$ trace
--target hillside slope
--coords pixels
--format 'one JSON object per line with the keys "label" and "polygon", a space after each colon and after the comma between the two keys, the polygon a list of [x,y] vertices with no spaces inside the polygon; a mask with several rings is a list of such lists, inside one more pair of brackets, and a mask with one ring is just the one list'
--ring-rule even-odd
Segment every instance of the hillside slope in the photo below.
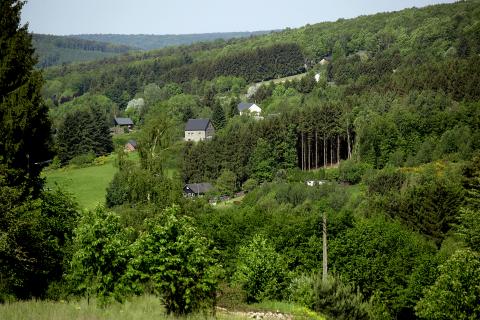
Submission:
{"label": "hillside slope", "polygon": [[103,42],[79,39],[70,37],[39,34],[33,34],[33,44],[39,59],[37,67],[43,68],[51,66],[74,62],[81,62],[95,60],[111,57],[139,49],[124,45],[119,45]]}
{"label": "hillside slope", "polygon": [[[192,88],[186,84],[196,78],[200,81],[211,80],[220,76],[232,76],[241,77],[248,82],[267,80],[296,74],[314,66],[325,56],[332,55],[334,60],[328,71],[329,80],[343,84],[371,75],[374,81],[355,88],[362,90],[387,82],[390,87],[397,86],[397,90],[404,91],[413,86],[426,88],[431,87],[461,93],[457,87],[469,77],[460,79],[454,74],[440,79],[437,74],[444,74],[451,64],[465,65],[465,69],[475,78],[476,62],[480,48],[480,1],[465,1],[456,3],[409,9],[390,13],[384,13],[333,22],[327,22],[245,39],[234,39],[169,48],[137,54],[130,54],[125,56],[63,68],[49,68],[44,75],[49,80],[60,80],[61,84],[47,90],[49,96],[60,96],[65,92],[73,92],[79,95],[90,91],[104,94],[122,107],[149,83],[156,83],[161,87],[170,82],[181,84],[188,93]],[[411,83],[416,79],[410,76],[412,69],[425,68],[423,75],[433,81],[418,80],[423,83]],[[476,97],[475,86],[469,86],[467,96]],[[362,52],[367,59],[361,59],[357,52]]]}
{"label": "hillside slope", "polygon": [[216,40],[221,39],[225,40],[235,38],[244,38],[252,36],[266,34],[271,31],[256,31],[254,32],[233,32],[215,33],[193,34],[182,34],[176,35],[172,34],[166,35],[159,35],[137,34],[133,35],[119,34],[88,34],[72,35],[72,37],[82,39],[96,41],[106,42],[119,45],[123,45],[140,48],[144,50],[149,50],[158,49],[169,46],[188,45],[197,42],[213,41]]}

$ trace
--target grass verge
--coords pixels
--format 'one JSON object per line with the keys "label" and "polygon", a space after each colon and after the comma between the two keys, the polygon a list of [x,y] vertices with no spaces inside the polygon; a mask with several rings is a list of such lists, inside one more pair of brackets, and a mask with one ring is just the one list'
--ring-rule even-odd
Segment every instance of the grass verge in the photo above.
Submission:
{"label": "grass verge", "polygon": [[[0,305],[0,319],[19,320],[109,320],[148,320],[177,319],[171,316],[167,316],[159,298],[148,295],[143,296],[129,298],[124,304],[116,303],[111,304],[104,308],[100,308],[92,301],[88,304],[86,299],[76,301],[64,302],[42,301],[27,301],[8,303]],[[217,313],[217,317],[201,314],[190,315],[181,319],[190,319],[194,320],[199,319],[214,319],[229,320],[246,319],[247,317],[220,312],[222,313]]]}

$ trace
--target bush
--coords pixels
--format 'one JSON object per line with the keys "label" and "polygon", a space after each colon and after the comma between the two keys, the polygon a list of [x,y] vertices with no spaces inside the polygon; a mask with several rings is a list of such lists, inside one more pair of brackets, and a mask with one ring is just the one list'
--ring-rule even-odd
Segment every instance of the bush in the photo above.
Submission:
{"label": "bush", "polygon": [[258,182],[257,180],[253,178],[250,178],[244,182],[243,186],[243,190],[247,192],[249,192],[256,188],[258,186]]}
{"label": "bush", "polygon": [[76,156],[69,161],[69,164],[74,165],[80,167],[84,167],[92,165],[95,159],[95,155],[93,152],[89,152],[89,153]]}
{"label": "bush", "polygon": [[131,261],[131,273],[135,274],[143,282],[152,284],[155,291],[162,299],[168,314],[183,315],[205,308],[213,308],[215,303],[216,291],[220,270],[214,257],[216,250],[211,250],[209,241],[200,235],[192,225],[189,219],[178,215],[178,207],[173,206],[164,210],[163,215],[147,221],[147,231],[141,234],[134,245],[135,258]]}
{"label": "bush", "polygon": [[289,294],[289,300],[300,304],[305,306],[311,309],[313,309],[315,305],[315,286],[317,275],[313,274],[310,275],[306,274],[302,274],[292,279],[288,290]]}
{"label": "bush", "polygon": [[355,162],[354,160],[346,160],[341,162],[339,168],[339,181],[346,182],[352,184],[356,184],[360,182],[363,176],[366,171],[370,166],[368,164]]}
{"label": "bush", "polygon": [[351,285],[342,283],[338,278],[329,277],[327,282],[323,283],[320,273],[308,275],[301,275],[293,279],[289,288],[290,299],[322,314],[327,315],[333,319],[369,319],[368,314],[370,309],[370,305],[364,298],[362,294]]}
{"label": "bush", "polygon": [[369,173],[364,177],[364,181],[368,188],[368,192],[371,194],[376,193],[384,195],[392,191],[399,191],[406,179],[406,175],[402,172],[390,167],[388,167],[382,170],[374,171]]}
{"label": "bush", "polygon": [[75,236],[73,241],[75,250],[71,262],[71,267],[67,278],[75,293],[87,295],[87,297],[96,296],[100,305],[104,305],[114,299],[122,302],[128,287],[124,285],[123,280],[127,270],[127,264],[131,257],[130,243],[127,231],[120,224],[119,216],[114,213],[108,212],[103,207],[98,207],[94,210],[85,212],[74,232]]}
{"label": "bush", "polygon": [[272,246],[263,235],[255,235],[249,244],[240,248],[237,263],[237,269],[234,275],[234,282],[238,283],[245,290],[247,302],[259,302],[265,299],[282,299],[285,293],[288,282],[287,265],[283,258]]}
{"label": "bush", "polygon": [[353,286],[342,282],[337,278],[330,277],[325,284],[318,275],[317,275],[315,285],[315,304],[313,309],[316,311],[327,315],[333,319],[343,320],[344,319],[357,319],[355,320],[369,319],[369,304],[364,298],[360,291]]}
{"label": "bush", "polygon": [[480,255],[470,250],[459,250],[450,257],[447,262],[439,267],[440,275],[437,279],[434,284],[425,290],[425,296],[417,303],[416,308],[417,315],[423,319],[480,319],[480,306],[479,302],[480,296]]}

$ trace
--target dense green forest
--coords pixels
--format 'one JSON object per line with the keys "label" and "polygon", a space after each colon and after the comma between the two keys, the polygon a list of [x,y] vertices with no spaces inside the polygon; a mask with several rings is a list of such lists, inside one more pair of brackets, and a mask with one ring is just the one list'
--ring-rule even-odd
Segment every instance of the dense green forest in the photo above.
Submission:
{"label": "dense green forest", "polygon": [[243,38],[270,33],[270,31],[257,31],[253,32],[226,32],[214,33],[192,34],[179,34],[161,35],[139,34],[132,35],[112,34],[86,34],[72,35],[72,37],[81,39],[105,42],[139,48],[145,50],[151,50],[158,49],[170,46],[189,45],[198,42],[207,42],[221,39],[225,40],[235,38]]}
{"label": "dense green forest", "polygon": [[[42,89],[26,30],[18,25],[19,4],[10,0],[1,10],[10,13],[1,26],[15,47],[2,55],[0,76],[14,81],[0,81],[2,134],[0,172],[2,216],[0,223],[0,302],[26,298],[69,299],[76,297],[95,297],[101,306],[139,294],[152,293],[159,296],[168,313],[179,316],[216,307],[273,300],[299,304],[330,319],[475,319],[480,317],[480,200],[480,1],[472,0],[327,22],[245,39],[220,40],[123,55],[99,61],[46,68]],[[110,152],[114,146],[107,128],[115,116],[127,116],[135,120],[138,160],[127,157],[121,145],[115,150],[117,171],[106,192],[105,206],[81,212],[68,195],[43,188],[39,174],[47,158],[54,157],[51,166],[92,165],[94,157]],[[213,139],[193,143],[182,140],[185,121],[194,118],[211,118],[216,130]],[[215,187],[201,198],[181,196],[184,183],[210,183]],[[238,114],[239,101],[255,101],[262,109],[261,118]],[[8,63],[19,47],[24,62],[13,72]],[[25,119],[28,107],[35,110],[35,117]],[[226,205],[220,202],[229,197],[236,197]],[[34,132],[33,142],[24,138]]]}
{"label": "dense green forest", "polygon": [[255,32],[235,32],[177,35],[127,35],[105,34],[88,34],[64,36],[60,36],[40,34],[33,34],[33,43],[38,59],[37,67],[42,68],[76,62],[83,62],[113,57],[125,53],[146,50],[150,50],[173,46],[187,45],[199,42],[211,42],[217,40],[225,40],[237,38],[246,38],[269,33],[269,31],[259,31]]}
{"label": "dense green forest", "polygon": [[72,37],[60,36],[37,34],[33,34],[33,43],[38,59],[37,67],[42,68],[69,63],[76,62],[96,60],[107,58],[132,51],[137,51],[140,49],[124,45],[119,45],[110,43],[79,39]]}

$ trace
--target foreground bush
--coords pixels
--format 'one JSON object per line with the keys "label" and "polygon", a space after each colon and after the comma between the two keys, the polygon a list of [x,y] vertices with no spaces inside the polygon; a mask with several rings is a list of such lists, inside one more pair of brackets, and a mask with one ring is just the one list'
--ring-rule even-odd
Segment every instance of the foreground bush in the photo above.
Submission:
{"label": "foreground bush", "polygon": [[240,285],[246,293],[247,302],[258,302],[267,299],[281,299],[285,293],[288,281],[287,266],[283,258],[267,240],[263,235],[255,235],[249,244],[240,248],[237,263],[237,270],[234,276],[234,281]]}
{"label": "foreground bush", "polygon": [[174,206],[165,210],[162,215],[147,222],[147,229],[135,242],[133,250],[135,257],[132,261],[130,272],[136,275],[143,283],[152,285],[156,294],[160,295],[168,314],[172,313],[177,316],[188,314],[201,309],[214,307],[219,269],[213,256],[216,251],[209,248],[210,243],[206,238],[202,237],[192,225],[188,218],[179,216],[178,207]]}
{"label": "foreground bush", "polygon": [[470,250],[459,250],[449,258],[447,262],[439,267],[440,275],[432,286],[428,287],[425,291],[425,296],[417,303],[416,308],[417,315],[423,319],[456,319],[460,320],[475,319],[480,319],[480,255]]}
{"label": "foreground bush", "polygon": [[334,319],[369,319],[370,304],[366,301],[361,293],[354,286],[344,283],[337,278],[331,277],[324,283],[321,278],[320,273],[308,275],[302,275],[293,279],[289,289],[290,295],[290,300],[301,304],[315,311],[328,316]]}
{"label": "foreground bush", "polygon": [[130,247],[130,243],[127,231],[121,226],[119,216],[111,212],[107,212],[103,207],[98,207],[94,210],[85,212],[79,222],[78,227],[74,230],[75,236],[73,241],[75,251],[72,258],[70,271],[67,278],[73,289],[74,293],[97,298],[100,305],[104,305],[112,300],[123,301],[125,295],[129,286],[125,286],[123,282],[126,274],[128,263],[131,257]]}

